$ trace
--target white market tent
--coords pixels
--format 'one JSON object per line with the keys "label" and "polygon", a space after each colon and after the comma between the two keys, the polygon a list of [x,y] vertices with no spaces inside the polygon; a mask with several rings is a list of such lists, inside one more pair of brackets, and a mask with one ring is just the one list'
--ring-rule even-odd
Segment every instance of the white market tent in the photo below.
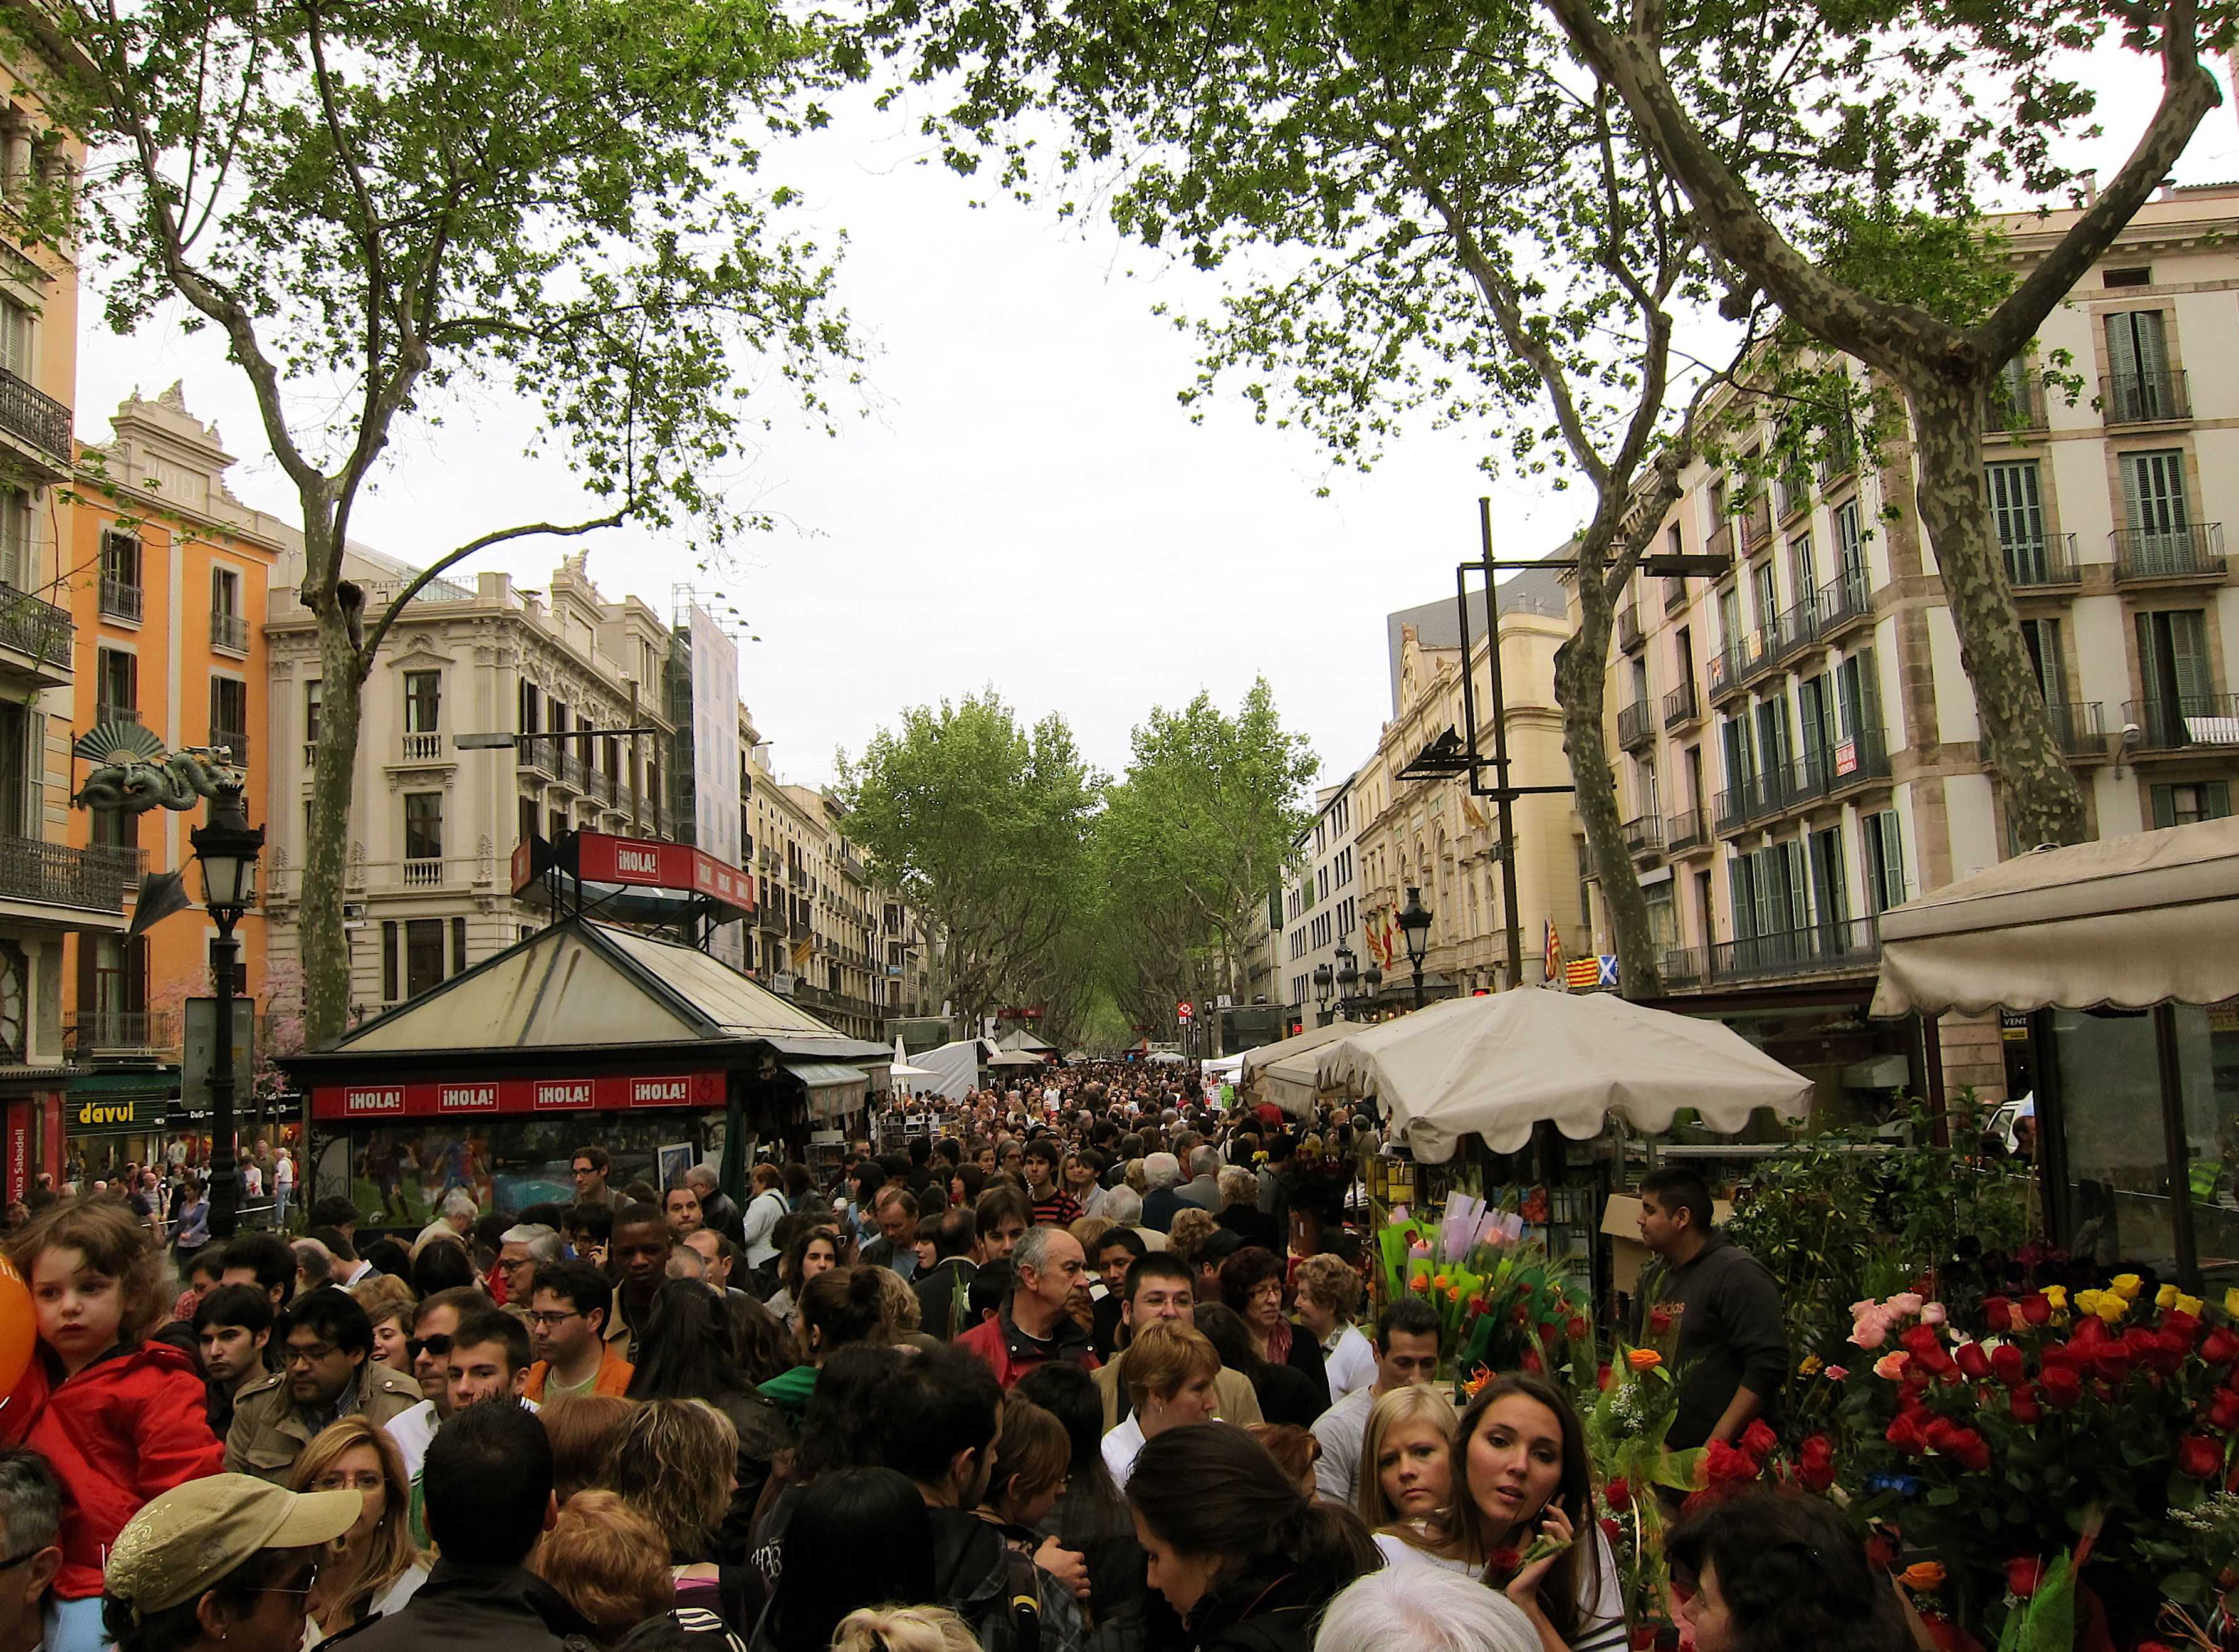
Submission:
{"label": "white market tent", "polygon": [[2213,1004],[2239,995],[2239,817],[2025,853],[1882,914],[1882,968],[1870,1013],[1877,1018],[1960,1010],[2120,1007]]}
{"label": "white market tent", "polygon": [[1200,1063],[1200,1073],[1208,1084],[1233,1083],[1239,1082],[1245,1060],[1244,1053],[1232,1056],[1208,1058]]}
{"label": "white market tent", "polygon": [[957,1099],[966,1096],[977,1087],[982,1046],[978,1039],[967,1039],[950,1043],[918,1053],[914,1063],[933,1075],[931,1081],[916,1085],[919,1091]]}
{"label": "white market tent", "polygon": [[1364,1024],[1341,1019],[1323,1026],[1309,1029],[1291,1038],[1245,1052],[1240,1087],[1250,1104],[1272,1103],[1296,1117],[1309,1115],[1317,1097],[1314,1054],[1332,1042],[1365,1029]]}
{"label": "white market tent", "polygon": [[1010,1069],[1025,1068],[1040,1069],[1047,1065],[1043,1057],[1020,1050],[1005,1050],[991,1057],[986,1064],[988,1067]]}
{"label": "white market tent", "polygon": [[1694,1109],[1712,1131],[1737,1131],[1760,1106],[1793,1121],[1806,1116],[1814,1086],[1722,1024],[1636,1005],[1610,994],[1571,994],[1540,988],[1519,988],[1493,995],[1450,999],[1330,1042],[1313,1058],[1316,1086],[1378,1098],[1393,1136],[1404,1137],[1417,1160],[1438,1164],[1451,1159],[1462,1137],[1475,1133],[1498,1153],[1518,1151],[1544,1120],[1575,1140],[1597,1136],[1613,1111],[1646,1132],[1667,1129],[1680,1109]]}

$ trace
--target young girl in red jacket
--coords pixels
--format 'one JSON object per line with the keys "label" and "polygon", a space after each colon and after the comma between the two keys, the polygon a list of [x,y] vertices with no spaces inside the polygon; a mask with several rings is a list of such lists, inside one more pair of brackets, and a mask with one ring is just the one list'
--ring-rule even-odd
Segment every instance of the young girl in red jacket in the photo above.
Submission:
{"label": "young girl in red jacket", "polygon": [[32,1362],[0,1410],[0,1442],[29,1444],[50,1459],[65,1493],[59,1542],[64,1556],[52,1589],[47,1652],[97,1652],[103,1642],[100,1611],[105,1554],[121,1529],[145,1503],[174,1486],[221,1470],[223,1450],[206,1420],[203,1383],[191,1357],[173,1346],[145,1340],[165,1310],[162,1258],[147,1230],[122,1203],[82,1201],[56,1207],[33,1222],[9,1249],[30,1286],[39,1333]]}

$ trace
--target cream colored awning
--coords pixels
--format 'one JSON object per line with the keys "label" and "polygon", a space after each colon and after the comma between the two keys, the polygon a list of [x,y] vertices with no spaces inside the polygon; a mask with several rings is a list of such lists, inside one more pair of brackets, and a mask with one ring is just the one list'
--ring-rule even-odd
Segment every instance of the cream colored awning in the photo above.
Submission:
{"label": "cream colored awning", "polygon": [[1239,1090],[1251,1105],[1271,1103],[1295,1117],[1309,1117],[1317,1098],[1314,1052],[1342,1038],[1363,1030],[1365,1024],[1341,1019],[1328,1025],[1309,1029],[1288,1038],[1245,1052]]}
{"label": "cream colored awning", "polygon": [[2239,995],[2239,817],[2124,835],[2083,845],[2032,852],[1886,912],[1880,919],[1883,964],[1870,1013],[1876,1017],[2004,1009],[2144,1007],[2163,1002],[2210,1005]]}

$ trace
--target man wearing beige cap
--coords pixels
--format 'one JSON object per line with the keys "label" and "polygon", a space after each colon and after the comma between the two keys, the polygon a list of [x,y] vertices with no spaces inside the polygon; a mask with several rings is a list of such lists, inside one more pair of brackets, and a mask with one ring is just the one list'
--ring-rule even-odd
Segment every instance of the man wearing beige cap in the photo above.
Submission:
{"label": "man wearing beige cap", "polygon": [[149,1501],[125,1526],[110,1551],[104,1574],[103,1619],[118,1652],[223,1642],[229,1652],[288,1652],[302,1644],[308,1599],[323,1547],[344,1534],[364,1510],[363,1494],[353,1489],[296,1494],[246,1474],[220,1474],[181,1484]]}

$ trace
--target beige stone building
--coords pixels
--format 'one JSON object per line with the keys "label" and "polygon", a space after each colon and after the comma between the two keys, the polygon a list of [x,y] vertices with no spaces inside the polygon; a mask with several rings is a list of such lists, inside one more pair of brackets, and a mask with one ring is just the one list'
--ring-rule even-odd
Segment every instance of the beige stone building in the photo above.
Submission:
{"label": "beige stone building", "polygon": [[[1306,1026],[1318,1025],[1318,1017],[1336,1013],[1334,975],[1342,965],[1341,949],[1357,959],[1356,968],[1366,968],[1360,916],[1359,848],[1356,835],[1354,778],[1349,775],[1337,784],[1317,790],[1314,818],[1293,846],[1293,860],[1284,879],[1275,969],[1284,995],[1272,1000],[1288,1006]],[[1326,989],[1317,980],[1317,972],[1326,965],[1332,977]],[[1252,990],[1247,965],[1246,988]]]}
{"label": "beige stone building", "polygon": [[[1606,700],[1627,834],[1651,899],[1669,991],[1744,1017],[1825,1028],[1826,1066],[1850,1066],[1852,1087],[1883,1088],[1890,1071],[1852,1032],[1877,965],[1877,914],[2013,853],[1983,756],[1974,700],[1935,563],[1913,506],[1912,455],[1900,440],[1867,467],[1838,461],[1769,489],[1696,465],[1664,529],[1669,549],[1731,554],[1735,572],[1717,581],[1642,580],[1620,604]],[[2169,189],[2149,205],[2049,321],[2031,352],[2010,371],[1982,446],[1991,504],[2030,647],[2096,835],[2136,832],[2230,813],[2239,772],[2239,589],[2225,552],[2224,522],[2239,518],[2239,382],[2229,356],[2239,328],[2239,185]],[[2030,1055],[1991,1018],[1946,1018],[1940,1033],[1948,1081],[2003,1095],[2010,1057],[2023,1082]],[[2023,264],[2068,227],[2067,212],[2007,224],[2013,257]],[[2042,365],[2064,350],[2085,382],[2076,405],[2041,388]]]}
{"label": "beige stone building", "polygon": [[[1350,784],[1362,936],[1360,968],[1373,961],[1384,970],[1380,1005],[1399,1009],[1412,1002],[1412,975],[1395,919],[1413,885],[1433,915],[1425,967],[1426,997],[1450,996],[1508,986],[1504,899],[1492,802],[1471,796],[1462,777],[1411,780],[1401,773],[1431,741],[1465,727],[1459,646],[1426,646],[1412,625],[1401,630],[1398,712]],[[1580,856],[1569,800],[1559,794],[1520,798],[1513,806],[1523,982],[1541,979],[1545,926],[1552,921],[1567,950],[1576,951],[1581,911]],[[1562,616],[1507,610],[1498,621],[1511,768],[1517,785],[1565,784],[1569,777],[1553,689],[1554,657],[1571,628]],[[1483,746],[1490,752],[1490,640],[1474,633],[1470,660]]]}
{"label": "beige stone building", "polygon": [[[556,568],[544,591],[524,590],[497,571],[431,581],[409,605],[385,642],[364,689],[356,782],[349,826],[345,892],[354,1010],[370,1015],[415,996],[522,939],[545,921],[541,908],[514,897],[510,861],[515,845],[532,833],[549,839],[575,828],[650,838],[667,835],[666,777],[671,738],[660,690],[671,635],[661,616],[636,597],[605,598],[577,555]],[[276,580],[267,626],[271,671],[267,880],[271,952],[277,959],[299,951],[300,877],[311,812],[311,765],[322,693],[314,619],[294,594],[301,579],[299,548]],[[409,567],[355,547],[344,564],[377,609],[414,576]],[[631,727],[633,715],[659,735],[561,742],[549,737],[575,729]],[[501,732],[522,735],[516,749],[459,750],[456,734]]]}

